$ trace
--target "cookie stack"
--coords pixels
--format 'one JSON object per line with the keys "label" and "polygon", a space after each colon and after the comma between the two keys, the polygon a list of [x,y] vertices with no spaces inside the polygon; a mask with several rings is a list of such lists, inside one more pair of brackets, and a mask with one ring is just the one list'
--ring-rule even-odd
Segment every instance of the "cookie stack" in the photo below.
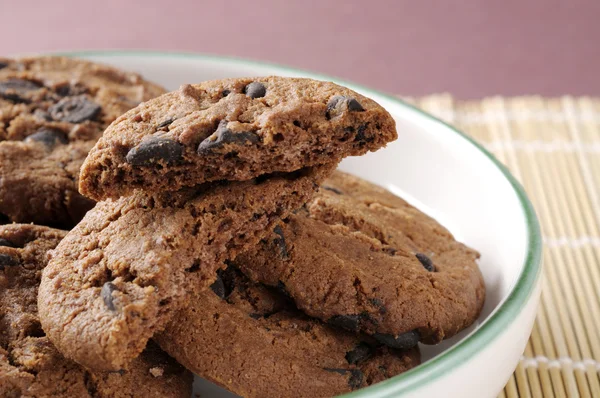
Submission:
{"label": "cookie stack", "polygon": [[142,79],[139,75],[84,61],[58,57],[44,57],[13,60],[0,58],[0,225],[0,257],[0,397],[190,397],[192,374],[152,343],[124,371],[109,372],[86,368],[68,359],[56,349],[44,332],[40,323],[37,300],[42,271],[48,263],[48,253],[67,235],[66,231],[28,223],[43,224],[64,229],[72,228],[95,203],[78,193],[79,170],[86,156],[108,125],[124,112],[147,100],[165,92],[163,88]]}
{"label": "cookie stack", "polygon": [[[130,74],[90,63],[59,58],[6,61],[0,73],[0,93],[5,119],[0,145],[0,194],[0,210],[8,221],[33,222],[70,229],[69,233],[38,226],[13,224],[0,227],[1,287],[13,292],[0,307],[0,350],[0,392],[37,396],[36,390],[66,395],[116,396],[116,390],[131,396],[189,396],[190,374],[165,355],[160,348],[189,370],[240,395],[254,397],[332,396],[374,384],[420,364],[417,342],[436,343],[469,326],[479,315],[485,291],[476,260],[479,254],[456,241],[443,227],[393,194],[350,175],[334,171],[341,159],[377,150],[396,138],[395,122],[385,110],[370,99],[336,84],[305,79],[275,77],[221,80],[189,85],[150,100],[162,90]],[[51,390],[54,380],[66,380],[71,373],[78,373],[86,390]],[[34,363],[20,346],[30,339],[39,339],[52,353],[36,354]],[[30,318],[33,326],[19,327],[19,314]],[[26,177],[28,190],[16,187]],[[17,156],[11,145],[29,154]],[[64,367],[44,365],[58,360]],[[73,212],[74,199],[83,205]],[[44,367],[47,377],[35,367]]]}

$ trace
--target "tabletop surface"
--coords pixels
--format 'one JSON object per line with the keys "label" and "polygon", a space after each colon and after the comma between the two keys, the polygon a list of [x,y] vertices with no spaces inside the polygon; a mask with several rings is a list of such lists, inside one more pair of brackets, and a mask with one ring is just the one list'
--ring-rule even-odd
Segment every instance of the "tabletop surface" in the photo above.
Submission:
{"label": "tabletop surface", "polygon": [[600,0],[515,0],[493,1],[470,0],[452,1],[370,0],[287,1],[269,0],[216,2],[139,0],[106,0],[99,2],[64,0],[37,3],[0,0],[0,13],[3,17],[0,26],[0,55],[8,55],[57,50],[127,48],[201,52],[240,56],[286,64],[336,76],[392,93],[415,96],[447,91],[459,98],[478,98],[491,95],[537,94],[551,96],[564,94],[583,95],[600,94],[600,79],[596,77],[600,67]]}

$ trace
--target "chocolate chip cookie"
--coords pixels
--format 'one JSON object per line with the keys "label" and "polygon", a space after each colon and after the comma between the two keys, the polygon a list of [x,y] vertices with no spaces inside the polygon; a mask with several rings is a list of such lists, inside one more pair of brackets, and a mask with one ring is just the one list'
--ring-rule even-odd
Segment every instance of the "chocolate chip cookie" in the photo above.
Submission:
{"label": "chocolate chip cookie", "polygon": [[245,182],[215,182],[173,193],[146,195],[141,192],[115,200],[100,201],[65,238],[53,253],[49,264],[44,272],[39,295],[40,316],[44,329],[52,341],[65,355],[90,368],[102,370],[119,370],[139,354],[150,337],[165,326],[175,311],[187,303],[190,290],[201,289],[215,279],[217,269],[240,252],[254,246],[272,230],[279,219],[307,202],[334,165],[326,165],[283,174],[267,175]]}
{"label": "chocolate chip cookie", "polygon": [[97,200],[125,195],[137,188],[153,191],[175,190],[181,187],[217,180],[248,180],[264,173],[287,172],[310,166],[339,161],[343,156],[358,155],[378,149],[397,137],[395,123],[389,113],[372,100],[344,87],[332,83],[298,78],[262,77],[218,80],[194,85],[184,85],[179,90],[144,103],[117,119],[106,131],[85,161],[80,178],[80,189],[83,194]]}
{"label": "chocolate chip cookie", "polygon": [[232,266],[219,272],[219,277],[208,291],[194,292],[187,307],[179,313],[156,339],[160,346],[192,371],[243,397],[329,397],[371,385],[418,365],[420,357],[417,347],[404,352],[383,346],[373,339],[336,329],[303,314],[281,293],[250,281]]}
{"label": "chocolate chip cookie", "polygon": [[47,262],[47,251],[53,249],[64,236],[65,232],[35,225],[12,224],[0,226],[0,397],[131,397],[135,396],[154,397],[190,397],[192,375],[163,352],[155,344],[150,344],[141,356],[133,362],[128,370],[114,373],[91,372],[64,358],[49,341],[40,325],[37,312],[37,292],[41,272]]}
{"label": "chocolate chip cookie", "polygon": [[61,57],[36,57],[19,59],[0,59],[0,219],[17,222],[28,222],[70,228],[93,206],[94,202],[78,194],[78,180],[80,168],[87,154],[107,126],[123,113],[139,104],[165,92],[162,88],[144,80],[137,74],[124,72],[110,67],[81,60]]}
{"label": "chocolate chip cookie", "polygon": [[479,253],[454,240],[451,233],[434,220],[386,190],[351,175],[337,172],[323,184],[320,191],[304,209],[292,215],[253,251],[236,257],[235,264],[253,280],[277,287],[287,292],[299,307],[309,315],[354,332],[363,332],[392,347],[405,348],[415,345],[419,340],[426,343],[436,343],[455,334],[476,320],[484,303],[485,291],[484,283],[476,262]]}

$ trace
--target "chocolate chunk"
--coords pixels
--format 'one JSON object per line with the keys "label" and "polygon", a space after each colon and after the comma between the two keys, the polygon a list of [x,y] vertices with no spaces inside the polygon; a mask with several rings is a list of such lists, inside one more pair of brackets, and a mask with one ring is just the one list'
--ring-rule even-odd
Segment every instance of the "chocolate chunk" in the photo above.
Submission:
{"label": "chocolate chunk", "polygon": [[343,195],[343,192],[336,188],[328,186],[322,185],[324,186],[320,186],[324,189],[335,193],[339,195]]}
{"label": "chocolate chunk", "polygon": [[429,257],[424,254],[420,253],[418,253],[414,256],[416,256],[426,270],[430,272],[435,272],[435,267],[432,261]]}
{"label": "chocolate chunk", "polygon": [[8,247],[15,248],[16,246],[11,242],[3,238],[0,238],[0,247]]}
{"label": "chocolate chunk", "polygon": [[365,132],[368,126],[367,124],[363,124],[358,127],[355,138],[355,141],[360,142],[372,142],[374,139],[374,137],[367,137],[365,136]]}
{"label": "chocolate chunk", "polygon": [[360,342],[353,350],[346,353],[345,358],[349,364],[355,364],[364,360],[368,359],[373,353],[372,347],[365,343]]}
{"label": "chocolate chunk", "polygon": [[232,92],[228,89],[224,89],[221,94],[222,94],[222,97],[226,97]]}
{"label": "chocolate chunk", "polygon": [[22,96],[28,92],[37,90],[42,86],[35,82],[22,79],[12,78],[5,81],[0,82],[0,97],[2,97],[13,102],[20,103],[29,103],[30,101]]}
{"label": "chocolate chunk", "polygon": [[325,371],[337,373],[342,375],[346,375],[350,372],[350,377],[348,381],[348,384],[351,389],[354,390],[358,388],[362,385],[363,379],[363,373],[358,369],[351,369],[329,368],[324,368]]}
{"label": "chocolate chunk", "polygon": [[25,141],[33,141],[40,142],[47,146],[48,148],[52,148],[60,144],[66,145],[69,141],[67,135],[63,132],[57,129],[46,127],[42,127],[35,133],[27,137]]}
{"label": "chocolate chunk", "polygon": [[382,250],[382,251],[391,256],[393,256],[397,253],[397,249],[396,249],[392,247],[384,247]]}
{"label": "chocolate chunk", "polygon": [[266,88],[263,83],[256,82],[252,82],[245,87],[244,92],[249,97],[254,99],[264,97],[266,94]]}
{"label": "chocolate chunk", "polygon": [[151,138],[142,142],[137,146],[131,149],[126,156],[126,161],[133,166],[148,166],[154,163],[163,162],[170,164],[176,163],[182,160],[183,156],[183,147],[180,143],[168,138]]}
{"label": "chocolate chunk", "polygon": [[227,299],[231,294],[235,288],[235,270],[231,266],[226,269],[222,269],[217,271],[217,277],[214,283],[210,287],[213,292],[221,299]]}
{"label": "chocolate chunk", "polygon": [[168,126],[174,122],[172,121],[176,120],[173,118],[169,118],[165,120],[157,125],[157,129],[160,129]]}
{"label": "chocolate chunk", "polygon": [[348,382],[349,387],[353,390],[357,389],[361,387],[363,382],[363,372],[358,369],[354,369],[352,370],[351,371],[351,376]]}
{"label": "chocolate chunk", "polygon": [[277,285],[275,287],[276,290],[285,296],[289,298],[291,298],[291,296],[287,290],[286,286],[285,285],[282,281],[278,281]]}
{"label": "chocolate chunk", "polygon": [[101,296],[107,308],[111,311],[115,311],[116,309],[115,305],[114,304],[112,295],[113,291],[118,290],[116,286],[113,283],[109,282],[105,282],[101,290]]}
{"label": "chocolate chunk", "polygon": [[365,110],[359,102],[354,98],[340,95],[336,95],[330,99],[327,105],[326,115],[328,119],[338,116],[344,112],[345,109],[351,112],[361,112]]}
{"label": "chocolate chunk", "polygon": [[348,110],[352,112],[361,112],[366,110],[362,107],[362,106],[356,99],[352,98],[351,97],[348,101]]}
{"label": "chocolate chunk", "polygon": [[0,213],[0,225],[2,225],[6,224],[10,222],[10,219],[6,214]]}
{"label": "chocolate chunk", "polygon": [[383,301],[377,298],[370,298],[369,301],[371,304],[379,309],[379,313],[381,314],[385,314],[387,311],[387,309],[384,304]]}
{"label": "chocolate chunk", "polygon": [[99,105],[89,100],[83,95],[72,97],[67,97],[60,100],[60,101],[49,108],[49,112],[54,120],[72,123],[81,123],[85,121],[94,119],[100,112],[101,108]]}
{"label": "chocolate chunk", "polygon": [[8,63],[6,62],[0,61],[0,69],[3,69],[7,67],[8,65]]}
{"label": "chocolate chunk", "polygon": [[413,330],[400,335],[396,337],[390,334],[375,333],[373,336],[376,340],[385,345],[390,347],[402,350],[406,350],[412,348],[417,345],[419,340],[420,336],[417,330]]}
{"label": "chocolate chunk", "polygon": [[255,132],[234,132],[227,128],[228,121],[222,120],[214,134],[202,141],[198,147],[197,154],[204,154],[209,153],[214,149],[218,148],[226,144],[235,143],[243,144],[248,142],[255,144],[260,142],[260,138]]}
{"label": "chocolate chunk", "polygon": [[352,332],[358,332],[360,327],[360,315],[335,315],[328,319],[327,323],[334,326],[339,327]]}
{"label": "chocolate chunk", "polygon": [[279,247],[280,255],[283,259],[289,259],[289,256],[285,239],[283,232],[280,226],[279,225],[275,227],[273,231],[279,237],[274,239],[274,243]]}
{"label": "chocolate chunk", "polygon": [[69,84],[63,84],[54,88],[54,91],[60,96],[65,97],[73,94],[71,87]]}
{"label": "chocolate chunk", "polygon": [[0,254],[0,270],[2,270],[7,266],[15,266],[19,264],[19,261],[13,257],[9,255],[5,254]]}
{"label": "chocolate chunk", "polygon": [[220,298],[225,300],[225,285],[223,280],[220,275],[217,275],[217,279],[215,281],[210,287],[213,292]]}
{"label": "chocolate chunk", "polygon": [[52,121],[52,118],[48,112],[44,110],[37,108],[33,113],[33,115],[37,118],[44,121]]}

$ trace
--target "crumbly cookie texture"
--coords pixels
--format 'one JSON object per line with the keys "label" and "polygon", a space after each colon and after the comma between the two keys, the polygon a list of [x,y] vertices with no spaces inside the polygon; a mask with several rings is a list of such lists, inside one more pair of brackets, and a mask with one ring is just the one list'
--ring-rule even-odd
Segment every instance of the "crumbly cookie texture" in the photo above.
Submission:
{"label": "crumbly cookie texture", "polygon": [[368,386],[403,372],[419,364],[420,357],[417,347],[403,352],[383,346],[367,336],[361,336],[331,327],[300,312],[284,294],[252,282],[233,266],[221,271],[211,290],[193,292],[187,307],[178,313],[165,330],[155,338],[159,345],[189,369],[233,392],[244,397],[329,397]]}
{"label": "crumbly cookie texture", "polygon": [[96,200],[126,195],[138,187],[150,191],[175,190],[181,187],[216,180],[247,180],[262,174],[280,171],[287,172],[310,166],[339,161],[343,156],[359,155],[378,149],[397,137],[394,120],[389,113],[375,102],[349,89],[332,83],[299,78],[262,77],[218,80],[194,85],[184,85],[179,90],[144,103],[121,116],[107,129],[86,160],[80,175],[80,190],[87,196]]}
{"label": "crumbly cookie texture", "polygon": [[284,289],[307,314],[351,331],[367,333],[383,343],[394,347],[405,348],[415,345],[419,340],[426,343],[436,343],[455,334],[473,323],[480,313],[485,297],[485,285],[476,261],[479,256],[477,252],[456,241],[448,231],[434,220],[387,190],[350,175],[337,172],[322,185],[321,190],[303,210],[292,215],[253,251],[242,254],[236,258],[235,264],[253,280]]}
{"label": "crumbly cookie texture", "polygon": [[164,93],[164,89],[141,78],[138,74],[125,72],[107,66],[76,59],[61,57],[36,57],[17,59],[0,59],[0,218],[7,222],[30,222],[67,228],[73,226],[94,205],[93,201],[80,195],[78,191],[78,181],[80,168],[87,154],[107,126],[123,113],[143,102]]}
{"label": "crumbly cookie texture", "polygon": [[[191,391],[192,375],[155,345],[150,343],[143,354],[135,360],[127,371],[113,373],[89,371],[62,356],[45,335],[38,318],[37,307],[37,295],[41,272],[47,262],[47,251],[53,249],[67,232],[34,225],[11,224],[0,226],[0,397],[131,397],[135,396],[154,397],[190,397]],[[152,375],[151,369],[163,369],[159,378]]]}
{"label": "crumbly cookie texture", "polygon": [[271,231],[279,220],[308,201],[325,177],[330,174],[334,165],[303,169],[293,173],[264,176],[250,181],[209,183],[177,192],[149,196],[139,192],[131,196],[100,202],[65,238],[53,252],[49,265],[44,271],[39,296],[40,316],[44,329],[54,344],[67,356],[92,369],[115,370],[126,368],[129,362],[138,355],[155,332],[161,330],[177,310],[188,304],[190,291],[201,289],[215,279],[217,269],[240,252],[254,246]]}

